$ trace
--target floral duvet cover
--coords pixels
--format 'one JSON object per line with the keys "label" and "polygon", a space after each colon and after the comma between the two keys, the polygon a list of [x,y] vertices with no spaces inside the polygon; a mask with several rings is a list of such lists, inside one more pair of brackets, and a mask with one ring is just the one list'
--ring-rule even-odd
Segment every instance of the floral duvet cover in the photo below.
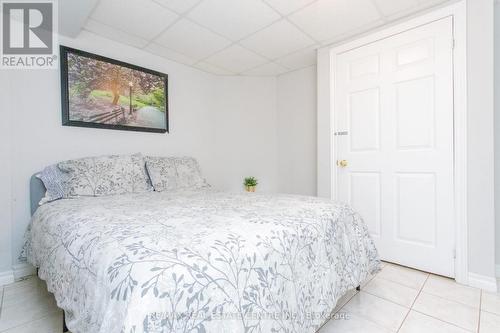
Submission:
{"label": "floral duvet cover", "polygon": [[209,191],[158,193],[157,192],[60,200],[41,206],[34,215],[28,233],[27,257],[29,261],[39,268],[39,276],[46,281],[49,291],[53,292],[58,304],[66,313],[67,326],[74,333],[191,332],[291,332],[304,333],[315,332],[328,317],[341,296],[358,285],[370,274],[378,270],[379,262],[376,249],[360,216],[346,205],[323,199],[302,196],[230,193]]}

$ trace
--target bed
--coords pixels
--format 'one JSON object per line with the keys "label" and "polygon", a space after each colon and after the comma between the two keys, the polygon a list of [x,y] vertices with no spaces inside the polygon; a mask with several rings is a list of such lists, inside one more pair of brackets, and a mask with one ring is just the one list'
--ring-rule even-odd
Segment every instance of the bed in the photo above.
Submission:
{"label": "bed", "polygon": [[377,252],[361,217],[348,206],[325,199],[303,196],[220,192],[210,188],[164,192],[137,193],[58,200],[38,207],[38,201],[45,191],[39,179],[33,177],[31,182],[32,220],[28,231],[27,258],[38,270],[39,277],[46,281],[48,289],[55,296],[58,306],[64,310],[68,328],[74,333],[199,332],[314,332],[327,320],[340,297],[380,269]]}

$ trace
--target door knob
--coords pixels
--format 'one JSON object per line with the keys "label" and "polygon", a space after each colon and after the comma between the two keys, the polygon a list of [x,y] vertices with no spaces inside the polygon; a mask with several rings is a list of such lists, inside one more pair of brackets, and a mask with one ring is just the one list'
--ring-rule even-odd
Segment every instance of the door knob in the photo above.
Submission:
{"label": "door knob", "polygon": [[348,161],[346,160],[338,160],[337,163],[338,166],[344,168],[348,166]]}

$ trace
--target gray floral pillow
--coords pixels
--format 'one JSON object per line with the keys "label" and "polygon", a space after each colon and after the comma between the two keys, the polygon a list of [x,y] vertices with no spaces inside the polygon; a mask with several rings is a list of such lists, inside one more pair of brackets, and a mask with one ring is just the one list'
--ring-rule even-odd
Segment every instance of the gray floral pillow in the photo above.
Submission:
{"label": "gray floral pillow", "polygon": [[186,189],[199,189],[209,186],[204,178],[202,177],[200,168],[198,163],[194,158],[188,157],[153,157],[149,156],[145,157],[147,169],[154,189],[159,192],[164,191],[170,191]]}
{"label": "gray floral pillow", "polygon": [[175,157],[157,157],[147,156],[144,158],[146,162],[146,167],[151,181],[154,188],[157,192],[164,191],[175,190],[177,187],[177,173],[175,165]]}
{"label": "gray floral pillow", "polygon": [[68,177],[68,174],[60,170],[56,164],[47,167],[42,171],[35,176],[42,180],[46,189],[46,193],[44,198],[39,202],[39,206],[65,197],[65,183]]}
{"label": "gray floral pillow", "polygon": [[65,198],[85,196],[101,196],[130,193],[136,193],[147,192],[152,190],[145,168],[144,160],[141,154],[135,154],[133,155],[113,155],[97,157],[92,157],[66,161],[58,164],[58,167],[64,172],[68,172],[68,179],[65,185]]}

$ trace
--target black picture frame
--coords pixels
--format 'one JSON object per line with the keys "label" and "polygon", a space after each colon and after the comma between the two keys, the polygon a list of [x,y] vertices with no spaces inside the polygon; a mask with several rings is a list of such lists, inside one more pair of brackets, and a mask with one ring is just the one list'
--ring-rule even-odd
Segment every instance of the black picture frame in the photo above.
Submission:
{"label": "black picture frame", "polygon": [[[149,132],[158,133],[169,133],[169,116],[168,83],[168,74],[163,73],[135,65],[106,57],[81,50],[60,45],[60,67],[62,116],[62,126],[70,126],[129,131]],[[143,127],[93,122],[72,120],[70,118],[70,101],[69,86],[68,63],[68,55],[70,53],[104,62],[123,67],[146,73],[162,78],[164,85],[165,111],[165,128]]]}

